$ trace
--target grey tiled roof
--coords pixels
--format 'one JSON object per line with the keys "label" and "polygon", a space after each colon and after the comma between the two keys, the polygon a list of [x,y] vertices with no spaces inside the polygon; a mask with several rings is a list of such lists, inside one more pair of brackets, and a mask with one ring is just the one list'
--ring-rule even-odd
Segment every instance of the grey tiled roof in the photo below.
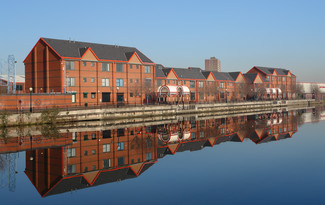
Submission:
{"label": "grey tiled roof", "polygon": [[202,71],[202,76],[203,74],[206,79],[207,79],[211,72],[212,71]]}
{"label": "grey tiled roof", "polygon": [[101,44],[84,42],[64,40],[45,38],[41,38],[55,50],[59,55],[63,57],[80,58],[89,47],[93,50],[97,57],[102,60],[109,60],[128,61],[135,51],[144,63],[154,63],[150,59],[138,50],[137,48],[131,47],[118,46]]}
{"label": "grey tiled roof", "polygon": [[254,66],[257,68],[267,74],[272,74],[274,71],[275,69],[277,73],[279,75],[287,75],[289,71],[290,70],[279,68],[264,67],[258,66]]}
{"label": "grey tiled roof", "polygon": [[251,83],[253,83],[256,78],[256,76],[259,74],[257,73],[245,73],[247,74],[243,74],[246,80],[250,82]]}
{"label": "grey tiled roof", "polygon": [[171,69],[173,69],[174,70],[176,74],[179,79],[190,79],[197,80],[206,79],[204,75],[201,72],[201,71],[194,69],[178,68],[164,68],[166,69],[162,69],[166,76],[167,76]]}
{"label": "grey tiled roof", "polygon": [[166,77],[165,73],[161,70],[163,69],[161,69],[157,66],[156,65],[155,72],[156,70],[155,75],[157,77]]}
{"label": "grey tiled roof", "polygon": [[233,79],[231,75],[227,72],[219,72],[220,74],[224,76],[227,80],[231,81],[235,81],[237,79]]}
{"label": "grey tiled roof", "polygon": [[217,81],[218,80],[229,80],[229,78],[228,74],[226,75],[223,73],[215,71],[212,71],[213,74]]}
{"label": "grey tiled roof", "polygon": [[237,78],[240,73],[241,72],[229,72],[229,74],[232,78],[235,82]]}

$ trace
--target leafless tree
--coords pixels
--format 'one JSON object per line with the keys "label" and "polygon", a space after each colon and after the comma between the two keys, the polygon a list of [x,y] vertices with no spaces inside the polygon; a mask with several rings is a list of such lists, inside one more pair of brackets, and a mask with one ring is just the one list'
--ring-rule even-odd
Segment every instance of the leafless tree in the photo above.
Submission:
{"label": "leafless tree", "polygon": [[261,83],[257,83],[259,84],[255,84],[255,91],[257,99],[264,99],[266,93],[266,89],[265,84]]}
{"label": "leafless tree", "polygon": [[313,84],[311,87],[312,95],[313,93],[313,98],[317,99],[316,100],[320,99],[320,96],[321,94],[319,86],[317,84]]}
{"label": "leafless tree", "polygon": [[303,84],[294,84],[294,82],[291,86],[292,92],[293,93],[299,98],[302,98],[303,97],[304,89],[302,85]]}

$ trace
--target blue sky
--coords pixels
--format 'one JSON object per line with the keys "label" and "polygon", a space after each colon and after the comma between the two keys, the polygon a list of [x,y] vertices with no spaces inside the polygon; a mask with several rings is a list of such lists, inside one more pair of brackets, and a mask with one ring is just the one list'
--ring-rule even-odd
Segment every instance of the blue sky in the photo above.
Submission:
{"label": "blue sky", "polygon": [[214,56],[221,60],[222,71],[239,71],[246,72],[255,65],[287,68],[297,75],[299,81],[319,81],[324,82],[325,66],[325,1],[308,0],[304,1],[277,0],[241,1],[230,0],[226,1],[183,1],[179,0],[169,1],[126,1],[59,1],[18,1],[0,1],[0,59],[5,60],[9,54],[14,54],[18,62],[17,67],[17,73],[24,73],[24,66],[22,62],[40,37],[67,39],[108,44],[115,44],[136,47],[157,63],[173,67],[204,67],[204,59]]}

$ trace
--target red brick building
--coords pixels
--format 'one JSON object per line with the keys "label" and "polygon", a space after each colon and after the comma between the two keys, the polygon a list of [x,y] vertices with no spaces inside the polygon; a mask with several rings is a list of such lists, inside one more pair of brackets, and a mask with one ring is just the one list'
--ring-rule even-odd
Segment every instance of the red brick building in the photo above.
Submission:
{"label": "red brick building", "polygon": [[72,102],[76,105],[90,105],[122,103],[142,103],[146,95],[153,91],[153,83],[155,75],[155,64],[147,57],[136,48],[73,41],[42,38],[41,37],[24,61],[25,66],[26,84],[26,89],[33,88],[33,92],[38,93],[72,93]]}

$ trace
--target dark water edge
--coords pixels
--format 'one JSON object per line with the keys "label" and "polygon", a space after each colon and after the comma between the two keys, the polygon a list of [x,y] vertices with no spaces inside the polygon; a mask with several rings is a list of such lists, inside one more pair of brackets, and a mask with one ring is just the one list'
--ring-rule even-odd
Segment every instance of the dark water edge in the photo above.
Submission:
{"label": "dark water edge", "polygon": [[[116,204],[249,204],[324,204],[323,193],[324,189],[325,153],[324,149],[325,139],[323,134],[325,121],[318,121],[323,119],[323,108],[308,110],[296,111],[296,114],[290,113],[276,113],[270,118],[262,115],[241,117],[222,120],[209,119],[196,121],[192,119],[162,125],[146,126],[131,127],[125,128],[122,136],[121,130],[111,129],[111,138],[103,138],[109,134],[93,127],[89,130],[77,130],[77,138],[73,138],[73,133],[67,132],[60,138],[48,138],[33,136],[31,143],[33,147],[27,146],[24,141],[18,148],[12,143],[2,144],[0,149],[2,158],[9,155],[4,149],[20,150],[23,145],[27,148],[16,155],[15,191],[9,184],[8,166],[4,165],[0,176],[6,186],[1,186],[0,192],[1,202],[5,204],[21,204],[25,203],[44,204],[92,203],[96,202]],[[83,176],[88,174],[87,179],[91,179],[92,165],[96,162],[98,166],[105,158],[112,158],[110,168],[96,167],[95,171],[101,171],[97,178],[89,183]],[[111,149],[107,156],[101,152],[103,148],[98,146],[110,142]],[[131,163],[134,156],[141,157],[140,163],[145,164],[136,172],[136,162]],[[76,148],[80,154],[72,157],[67,157],[67,151],[72,148]],[[61,182],[67,179],[74,179],[69,181],[57,190]],[[71,170],[71,164],[77,164],[81,169]],[[118,157],[124,157],[124,165],[119,165]],[[124,150],[117,150],[119,145],[124,141]],[[134,142],[139,133],[140,142]],[[92,133],[96,133],[96,139],[92,139]],[[195,133],[195,139],[191,133],[188,138],[188,132]],[[125,170],[118,174],[115,170]],[[56,193],[60,191],[70,190],[62,193]],[[91,150],[96,150],[94,156]],[[59,156],[60,151],[65,154]],[[84,135],[88,135],[87,141]],[[84,151],[88,151],[86,157]]]}

